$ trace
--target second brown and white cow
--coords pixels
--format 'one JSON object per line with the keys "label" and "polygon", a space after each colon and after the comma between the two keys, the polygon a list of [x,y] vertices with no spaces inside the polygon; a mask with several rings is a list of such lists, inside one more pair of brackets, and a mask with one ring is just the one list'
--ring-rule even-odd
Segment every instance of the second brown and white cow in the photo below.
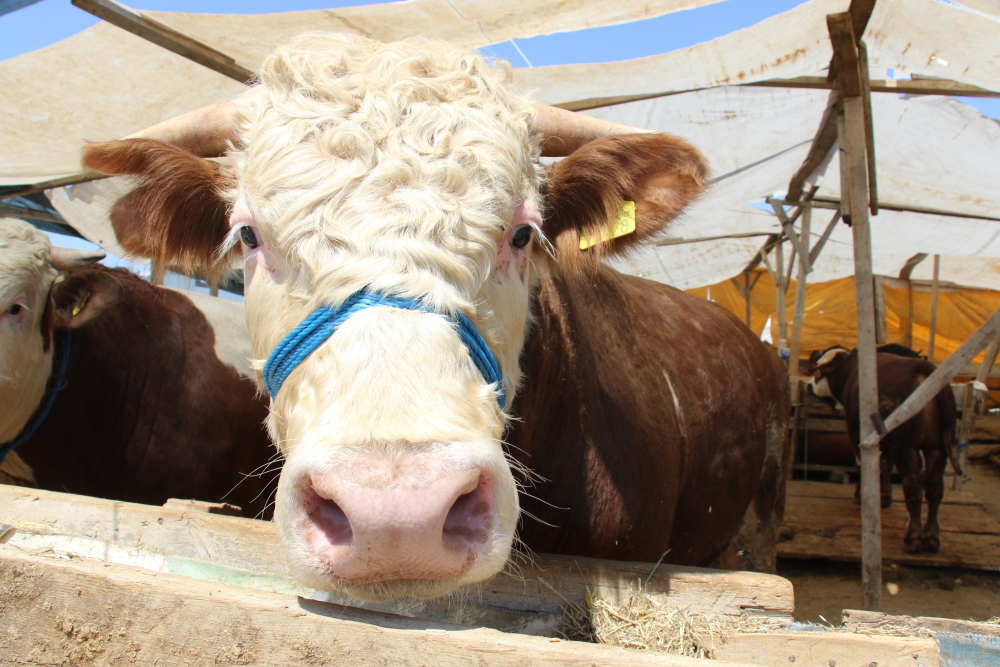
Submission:
{"label": "second brown and white cow", "polygon": [[[954,450],[957,413],[953,391],[947,386],[921,411],[881,439],[880,479],[882,508],[892,506],[891,474],[894,466],[902,477],[909,521],[904,543],[907,553],[936,552],[940,549],[940,534],[937,516],[944,489],[943,475],[946,465]],[[846,412],[848,432],[856,451],[860,440],[860,418],[857,351],[836,346],[822,352],[808,370],[813,374],[807,389],[817,397],[833,400],[842,405]],[[884,420],[937,368],[934,364],[924,359],[879,351],[876,356],[880,414]],[[921,521],[922,497],[926,494],[928,513],[926,523]],[[854,499],[860,501],[860,481]]]}
{"label": "second brown and white cow", "polygon": [[276,454],[263,426],[268,404],[256,396],[255,383],[247,378],[249,346],[241,305],[211,297],[154,286],[129,271],[90,264],[104,255],[52,248],[45,234],[16,219],[0,218],[0,461],[26,463],[10,471],[29,484],[51,490],[157,505],[173,497],[237,504],[248,517],[268,515],[270,475],[258,475]]}
{"label": "second brown and white cow", "polygon": [[[778,361],[733,315],[664,286],[608,269],[601,259],[637,251],[653,239],[703,190],[708,171],[701,153],[681,139],[659,134],[608,137],[588,143],[548,170],[539,164],[540,143],[561,144],[567,153],[588,141],[588,119],[533,104],[512,85],[509,66],[438,42],[383,44],[364,38],[325,34],[300,36],[265,59],[255,85],[234,102],[187,117],[210,125],[167,124],[139,139],[90,146],[84,164],[101,172],[139,175],[139,187],[117,204],[111,216],[120,242],[132,252],[208,270],[222,256],[245,267],[247,316],[261,390],[271,393],[270,431],[285,457],[275,517],[291,568],[306,583],[371,599],[437,596],[498,573],[510,555],[522,504],[545,523],[525,518],[520,538],[530,549],[636,560],[707,564],[729,544],[751,506],[744,539],[766,543],[757,566],[769,567],[783,503],[782,446],[788,410],[787,381]],[[194,156],[224,151],[228,138],[231,171]],[[621,211],[623,236],[612,238],[608,224]]]}

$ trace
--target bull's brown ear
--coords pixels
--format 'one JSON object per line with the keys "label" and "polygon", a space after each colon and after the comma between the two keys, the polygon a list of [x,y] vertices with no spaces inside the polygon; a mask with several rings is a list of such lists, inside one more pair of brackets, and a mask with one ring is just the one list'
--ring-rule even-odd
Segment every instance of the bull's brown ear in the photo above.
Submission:
{"label": "bull's brown ear", "polygon": [[[709,168],[700,151],[682,139],[665,134],[640,134],[627,136],[612,136],[590,142],[553,166],[548,180],[544,229],[554,244],[561,265],[578,266],[595,264],[601,256],[626,253],[661,235],[686,206],[704,190]],[[634,220],[634,230],[614,238],[608,230],[619,219],[619,232],[628,229]],[[634,202],[634,211],[626,202]]]}
{"label": "bull's brown ear", "polygon": [[113,227],[120,244],[130,253],[159,261],[164,266],[174,266],[186,273],[198,272],[212,276],[218,273],[215,251],[223,243],[229,230],[227,206],[221,194],[228,181],[220,166],[167,143],[146,139],[130,139],[89,145],[83,149],[83,164],[87,168],[109,174],[132,175],[138,177],[138,186],[115,204],[110,214]]}
{"label": "bull's brown ear", "polygon": [[53,330],[78,328],[92,321],[121,300],[123,292],[122,283],[101,269],[79,269],[60,276],[53,285],[50,293],[51,327]]}

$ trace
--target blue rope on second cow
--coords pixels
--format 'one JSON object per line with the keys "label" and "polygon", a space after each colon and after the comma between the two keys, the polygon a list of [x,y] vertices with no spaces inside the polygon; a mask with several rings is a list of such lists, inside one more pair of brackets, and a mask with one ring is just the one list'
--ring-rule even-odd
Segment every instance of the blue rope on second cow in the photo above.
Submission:
{"label": "blue rope on second cow", "polygon": [[[354,313],[368,308],[379,307],[389,307],[434,313],[435,311],[412,299],[361,290],[353,294],[340,305],[323,307],[315,311],[282,340],[268,358],[263,368],[263,377],[270,396],[274,399],[286,379],[298,365],[333,334],[338,326]],[[505,396],[499,364],[481,335],[465,315],[458,313],[456,318],[451,318],[457,326],[457,330],[473,361],[488,384],[495,384],[497,388],[497,400],[501,411],[505,405]]]}

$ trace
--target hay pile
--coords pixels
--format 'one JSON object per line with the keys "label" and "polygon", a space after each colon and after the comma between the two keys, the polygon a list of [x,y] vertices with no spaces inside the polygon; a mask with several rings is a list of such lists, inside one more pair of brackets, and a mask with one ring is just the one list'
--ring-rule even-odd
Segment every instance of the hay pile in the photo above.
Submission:
{"label": "hay pile", "polygon": [[740,633],[777,631],[786,628],[790,621],[746,614],[738,617],[688,613],[687,608],[669,607],[641,588],[630,589],[617,603],[604,598],[589,590],[586,602],[582,605],[571,604],[563,609],[568,618],[561,632],[564,638],[641,649],[654,650],[688,657],[711,658],[715,645],[721,642],[724,636]]}

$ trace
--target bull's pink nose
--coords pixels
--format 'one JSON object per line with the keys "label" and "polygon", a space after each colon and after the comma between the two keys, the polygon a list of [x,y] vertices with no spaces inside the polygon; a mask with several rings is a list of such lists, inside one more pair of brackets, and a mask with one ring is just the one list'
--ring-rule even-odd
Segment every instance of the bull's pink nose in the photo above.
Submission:
{"label": "bull's pink nose", "polygon": [[479,469],[446,474],[418,484],[392,484],[363,486],[331,476],[312,476],[306,494],[307,521],[302,529],[307,546],[329,570],[332,575],[347,586],[401,580],[438,580],[459,577],[485,547],[491,533],[491,519],[495,502],[495,486],[492,476]]}

